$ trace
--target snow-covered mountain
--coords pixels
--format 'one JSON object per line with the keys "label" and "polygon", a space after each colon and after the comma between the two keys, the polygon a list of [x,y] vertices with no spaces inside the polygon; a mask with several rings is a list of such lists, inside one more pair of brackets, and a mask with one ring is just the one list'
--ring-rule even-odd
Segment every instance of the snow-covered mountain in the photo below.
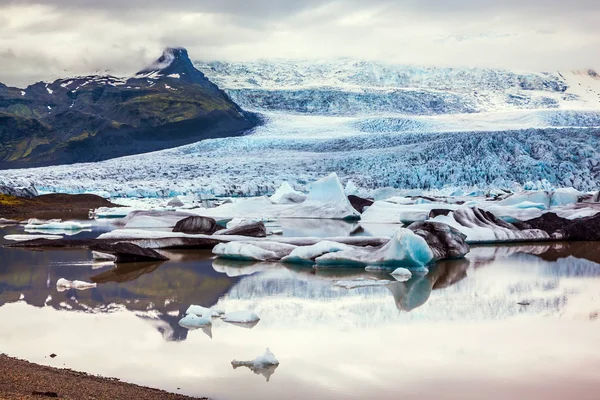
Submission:
{"label": "snow-covered mountain", "polygon": [[325,62],[305,62],[279,61],[247,63],[196,62],[195,66],[246,110],[262,113],[265,123],[246,136],[205,141],[173,149],[90,164],[0,172],[0,183],[27,185],[32,181],[40,190],[73,192],[104,191],[114,195],[139,196],[163,196],[191,192],[221,195],[259,195],[273,192],[285,179],[298,189],[305,189],[306,184],[335,170],[344,181],[351,179],[364,189],[388,186],[433,189],[447,186],[512,188],[514,184],[545,179],[555,186],[572,186],[584,191],[600,187],[600,77],[593,71],[542,73],[522,73],[494,70],[405,67],[350,60]]}

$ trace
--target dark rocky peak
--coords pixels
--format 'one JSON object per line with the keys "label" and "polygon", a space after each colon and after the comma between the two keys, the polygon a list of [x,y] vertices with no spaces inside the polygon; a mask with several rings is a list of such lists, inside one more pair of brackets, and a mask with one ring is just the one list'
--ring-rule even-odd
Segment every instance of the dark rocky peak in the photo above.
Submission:
{"label": "dark rocky peak", "polygon": [[146,68],[138,72],[135,77],[138,78],[150,78],[157,79],[164,78],[179,79],[184,82],[198,84],[205,86],[213,86],[204,75],[202,72],[196,69],[191,61],[185,48],[166,48],[161,56],[156,61]]}

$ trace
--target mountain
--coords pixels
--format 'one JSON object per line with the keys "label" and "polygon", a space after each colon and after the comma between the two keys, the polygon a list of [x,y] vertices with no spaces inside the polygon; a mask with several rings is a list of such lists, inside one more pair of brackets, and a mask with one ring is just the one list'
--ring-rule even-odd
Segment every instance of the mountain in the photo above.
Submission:
{"label": "mountain", "polygon": [[112,76],[82,76],[59,80],[49,83],[39,82],[24,89],[12,88],[0,83],[0,169],[94,161],[174,147],[206,139],[239,135],[254,127],[258,121],[255,115],[243,111],[222,91],[193,66],[184,48],[168,48],[152,65],[130,78],[119,78]]}

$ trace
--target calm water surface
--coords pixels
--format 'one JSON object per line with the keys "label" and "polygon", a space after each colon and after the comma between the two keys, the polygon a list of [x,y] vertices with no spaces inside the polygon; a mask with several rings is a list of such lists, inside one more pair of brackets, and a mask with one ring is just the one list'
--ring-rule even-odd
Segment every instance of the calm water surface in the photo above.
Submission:
{"label": "calm water surface", "polygon": [[[408,282],[349,290],[333,286],[335,280],[361,278],[390,279],[390,275],[354,270],[317,271],[273,263],[238,263],[212,259],[211,252],[195,251],[168,252],[170,262],[113,267],[91,262],[91,253],[84,250],[54,251],[30,251],[0,248],[0,352],[48,365],[71,368],[181,393],[224,399],[378,398],[475,399],[487,398],[598,399],[600,383],[600,249],[598,242],[474,248],[465,260],[437,263],[427,275],[416,275]],[[262,320],[250,329],[214,320],[212,329],[189,331],[177,325],[189,305],[217,306],[227,311],[254,310]],[[354,225],[334,223],[320,228],[313,223],[282,222],[285,235],[332,236],[354,234],[383,234],[389,227],[371,226],[358,233]],[[269,347],[281,362],[277,368],[255,373],[245,367],[232,369],[231,360],[251,360]],[[88,280],[95,275],[103,283],[93,290],[57,292],[56,281],[60,278]],[[112,227],[106,222],[76,237],[92,237]],[[21,227],[0,229],[0,236],[23,232]]]}

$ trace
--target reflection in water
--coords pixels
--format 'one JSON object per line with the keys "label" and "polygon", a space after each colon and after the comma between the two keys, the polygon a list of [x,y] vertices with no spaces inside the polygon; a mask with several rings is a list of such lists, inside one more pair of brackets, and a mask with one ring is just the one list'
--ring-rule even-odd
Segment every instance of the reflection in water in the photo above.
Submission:
{"label": "reflection in water", "polygon": [[267,383],[275,372],[279,365],[273,365],[258,367],[253,364],[252,362],[244,364],[245,363],[231,363],[234,370],[238,368],[243,367],[250,369],[255,374],[265,376]]}
{"label": "reflection in water", "polygon": [[[293,387],[297,398],[394,398],[410,396],[412,387],[428,388],[454,382],[454,393],[462,393],[479,375],[495,384],[499,375],[529,382],[542,368],[554,368],[563,384],[567,369],[576,371],[578,380],[586,374],[598,378],[600,355],[590,343],[597,342],[597,327],[590,321],[599,315],[600,272],[595,243],[575,243],[519,246],[475,246],[466,259],[436,263],[426,275],[414,274],[410,280],[385,286],[345,290],[332,285],[337,280],[362,278],[392,280],[387,272],[368,272],[362,269],[323,270],[272,263],[243,263],[212,259],[211,252],[171,251],[167,256],[172,260],[159,264],[120,265],[96,271],[91,268],[91,254],[83,250],[30,251],[0,248],[0,317],[4,323],[0,324],[0,338],[7,353],[44,363],[43,355],[55,350],[67,367],[114,376],[175,391],[179,386],[188,394],[225,398],[279,399]],[[201,332],[184,329],[177,324],[191,304],[234,310],[253,310],[262,320],[252,329],[240,329],[217,319]],[[281,357],[282,368],[250,369],[264,379],[244,371],[233,371],[229,362],[241,354],[252,354],[269,346]],[[98,287],[85,292],[72,291],[56,292],[56,280],[63,277],[70,280],[97,280]],[[505,395],[496,398],[528,398],[532,396]],[[405,346],[416,342],[428,344],[424,346]],[[468,383],[456,384],[466,375]],[[542,379],[536,389],[546,385]]]}
{"label": "reflection in water", "polygon": [[163,262],[144,262],[142,263],[138,263],[116,264],[114,268],[97,275],[90,277],[91,281],[99,284],[102,283],[114,282],[121,283],[132,281],[137,279],[142,275],[151,273],[160,267]]}

